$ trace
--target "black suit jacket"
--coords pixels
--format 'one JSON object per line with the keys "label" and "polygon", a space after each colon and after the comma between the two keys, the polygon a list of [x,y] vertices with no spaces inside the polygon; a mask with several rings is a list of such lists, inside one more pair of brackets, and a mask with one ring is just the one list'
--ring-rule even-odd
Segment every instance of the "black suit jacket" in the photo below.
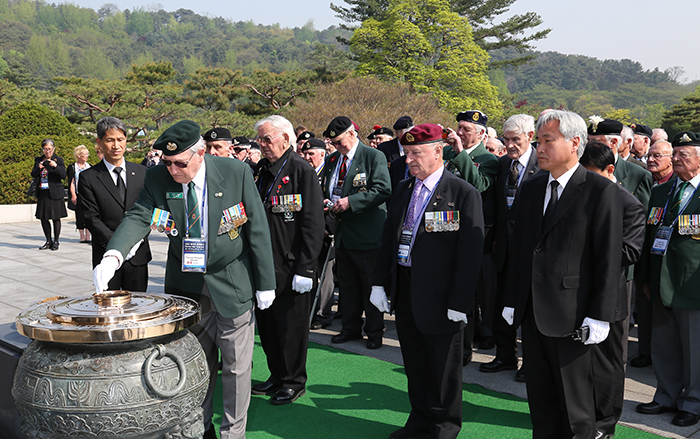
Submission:
{"label": "black suit jacket", "polygon": [[[502,271],[507,261],[508,248],[508,244],[512,235],[515,222],[514,208],[508,208],[506,196],[506,188],[508,181],[508,176],[512,161],[507,155],[499,157],[499,170],[496,179],[494,199],[496,215],[495,224],[495,249],[496,267],[498,271]],[[536,148],[532,146],[532,151],[527,165],[524,169],[520,184],[521,185],[537,174],[540,170],[537,158]]]}
{"label": "black suit jacket", "polygon": [[381,151],[385,156],[390,168],[392,163],[391,162],[402,156],[400,154],[398,138],[395,138],[388,141],[382,143],[377,146],[377,150]]}
{"label": "black suit jacket", "polygon": [[644,239],[645,219],[646,210],[642,203],[627,190],[618,183],[617,187],[620,193],[620,202],[623,212],[623,225],[622,272],[618,294],[616,309],[615,321],[621,321],[625,319],[629,313],[626,282],[627,278],[628,267],[636,263],[641,257],[643,243]]}
{"label": "black suit jacket", "polygon": [[[49,187],[48,189],[50,198],[56,200],[63,200],[65,196],[65,192],[62,180],[66,178],[66,168],[62,158],[54,154],[51,158],[53,160],[58,164],[55,168],[47,167],[47,178]],[[31,172],[31,176],[34,178],[39,178],[41,174],[41,170],[38,165],[46,159],[44,155],[41,156],[35,158],[34,166]],[[38,185],[36,191],[40,190]]]}
{"label": "black suit jacket", "polygon": [[[481,267],[484,232],[481,196],[475,188],[462,179],[445,171],[426,208],[426,212],[443,211],[459,211],[461,225],[457,231],[429,233],[425,231],[425,215],[421,216],[411,255],[411,295],[412,309],[417,327],[422,333],[431,335],[454,333],[464,326],[447,318],[447,309],[470,314]],[[401,293],[397,289],[397,262],[399,239],[415,182],[413,177],[404,181],[397,187],[394,201],[390,205],[383,231],[381,247],[377,257],[373,285],[383,285],[391,299],[392,309]]]}
{"label": "black suit jacket", "polygon": [[397,187],[399,183],[405,179],[410,178],[411,176],[410,172],[408,172],[406,164],[406,156],[401,156],[394,160],[395,161],[390,162],[389,171],[392,189],[392,191]]}
{"label": "black suit jacket", "polygon": [[[108,242],[119,225],[125,212],[130,209],[138,198],[146,176],[146,167],[125,160],[125,168],[127,180],[125,202],[121,202],[117,189],[104,161],[82,172],[79,181],[79,202],[83,213],[86,226],[92,234],[92,257],[93,267],[100,263]],[[147,237],[130,261],[134,265],[142,265],[147,263],[152,259]]]}
{"label": "black suit jacket", "polygon": [[515,210],[516,221],[511,242],[508,277],[503,306],[515,308],[514,325],[519,326],[530,301],[538,330],[548,337],[565,337],[580,327],[585,317],[610,322],[614,322],[622,262],[622,213],[619,189],[610,180],[591,172],[579,165],[561,195],[552,216],[543,224],[544,199],[550,173],[538,175],[521,185]]}

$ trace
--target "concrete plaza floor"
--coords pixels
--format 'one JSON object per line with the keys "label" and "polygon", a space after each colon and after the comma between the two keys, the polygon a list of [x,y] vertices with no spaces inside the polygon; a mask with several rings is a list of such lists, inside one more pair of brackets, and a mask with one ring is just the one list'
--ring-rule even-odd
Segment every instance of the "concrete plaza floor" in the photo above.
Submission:
{"label": "concrete plaza floor", "polygon": [[[18,313],[33,303],[56,295],[71,296],[89,295],[94,292],[91,269],[91,249],[89,245],[79,243],[79,237],[72,221],[64,221],[59,251],[38,250],[45,240],[38,221],[3,223],[0,217],[0,324],[12,323]],[[629,367],[627,371],[624,412],[621,419],[621,424],[670,438],[700,438],[700,424],[690,427],[677,427],[671,424],[672,413],[653,416],[638,414],[634,408],[639,402],[651,402],[656,383],[651,367],[641,369]],[[488,389],[526,398],[525,384],[514,381],[514,371],[487,374],[478,372],[479,364],[493,360],[495,349],[487,351],[475,350],[472,362],[464,368],[463,382],[476,384]],[[367,350],[364,341],[351,341],[334,347],[398,364],[402,363],[393,317],[387,315],[384,345],[380,350]],[[149,266],[149,292],[163,292],[167,240],[164,235],[156,233],[151,235],[153,259]],[[340,330],[340,322],[336,320],[330,328],[311,332],[310,341],[331,346],[330,337]],[[631,333],[629,349],[632,359],[637,353],[636,332],[635,328]]]}

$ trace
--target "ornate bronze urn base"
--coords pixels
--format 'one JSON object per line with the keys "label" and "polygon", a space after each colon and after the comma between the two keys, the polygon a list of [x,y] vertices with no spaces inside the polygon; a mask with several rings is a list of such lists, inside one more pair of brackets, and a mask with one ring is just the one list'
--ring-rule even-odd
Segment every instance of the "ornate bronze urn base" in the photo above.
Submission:
{"label": "ornate bronze urn base", "polygon": [[34,339],[21,358],[14,377],[12,393],[19,412],[25,422],[22,428],[27,437],[40,439],[85,438],[153,439],[160,438],[201,438],[204,432],[201,404],[206,394],[209,378],[205,355],[197,339],[186,328],[199,321],[199,305],[189,299],[165,295],[116,291],[90,297],[52,299],[36,304],[21,313],[16,320],[19,332]]}

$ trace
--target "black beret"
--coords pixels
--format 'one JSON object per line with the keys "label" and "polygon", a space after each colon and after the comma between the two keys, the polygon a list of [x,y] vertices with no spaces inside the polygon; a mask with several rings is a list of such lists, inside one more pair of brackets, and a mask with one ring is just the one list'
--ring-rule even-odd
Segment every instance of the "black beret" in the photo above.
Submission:
{"label": "black beret", "polygon": [[372,133],[376,136],[379,135],[388,135],[393,137],[394,136],[394,132],[390,129],[386,127],[381,127],[377,129]]}
{"label": "black beret", "polygon": [[694,132],[686,131],[687,132],[682,132],[678,134],[673,138],[672,143],[672,147],[683,146],[700,146],[700,134]]}
{"label": "black beret", "polygon": [[653,133],[652,129],[649,127],[645,125],[637,124],[633,124],[629,126],[631,127],[635,134],[637,134],[642,135],[651,138]]}
{"label": "black beret", "polygon": [[476,124],[486,127],[488,118],[485,114],[480,111],[476,110],[469,110],[471,111],[466,111],[458,113],[456,117],[457,122],[464,121],[470,122]]}
{"label": "black beret", "polygon": [[394,130],[399,130],[408,128],[414,125],[411,117],[406,115],[399,118],[397,120],[394,124],[393,127]]}
{"label": "black beret", "polygon": [[318,149],[325,150],[326,146],[325,142],[319,139],[313,138],[311,138],[303,145],[301,151],[304,152],[310,149]]}
{"label": "black beret", "polygon": [[298,137],[297,136],[297,140],[308,140],[312,138],[315,138],[315,134],[313,132],[307,131],[303,131],[305,132],[300,133]]}
{"label": "black beret", "polygon": [[162,133],[154,143],[153,148],[162,151],[164,155],[169,156],[176,155],[187,150],[196,144],[201,139],[199,125],[192,121],[188,120],[181,120],[168,128]]}
{"label": "black beret", "polygon": [[243,136],[236,136],[238,137],[234,137],[232,142],[235,147],[248,148],[250,148],[250,141],[247,137]]}
{"label": "black beret", "polygon": [[228,140],[233,140],[230,131],[226,128],[221,127],[217,127],[212,129],[208,131],[202,136],[205,141]]}
{"label": "black beret", "polygon": [[256,150],[261,151],[260,146],[257,142],[253,141],[251,141],[250,144],[250,149],[252,150]]}
{"label": "black beret", "polygon": [[588,135],[621,135],[623,127],[622,123],[616,120],[608,119],[604,119],[597,116],[591,116],[589,119],[590,124],[589,124],[587,129]]}
{"label": "black beret", "polygon": [[323,137],[334,138],[342,134],[350,128],[353,127],[353,123],[348,117],[342,116],[338,116],[332,120],[329,124],[327,128],[323,133]]}

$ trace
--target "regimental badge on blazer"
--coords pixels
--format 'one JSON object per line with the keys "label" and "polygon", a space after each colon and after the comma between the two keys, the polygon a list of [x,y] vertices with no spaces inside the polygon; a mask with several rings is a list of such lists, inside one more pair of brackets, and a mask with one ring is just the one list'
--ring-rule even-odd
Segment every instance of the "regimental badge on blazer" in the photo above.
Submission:
{"label": "regimental badge on blazer", "polygon": [[153,212],[150,226],[151,230],[160,232],[161,233],[165,233],[172,236],[178,236],[178,231],[175,226],[173,218],[169,212],[158,208],[155,208]]}
{"label": "regimental badge on blazer", "polygon": [[223,213],[217,235],[228,233],[231,240],[235,239],[239,236],[238,227],[246,223],[248,220],[243,203],[241,202],[223,211]]}
{"label": "regimental badge on blazer", "polygon": [[301,194],[290,194],[288,195],[273,196],[270,198],[271,206],[271,211],[274,213],[279,213],[298,212],[302,210],[302,198]]}
{"label": "regimental badge on blazer", "polygon": [[367,177],[366,173],[359,173],[354,176],[352,184],[354,188],[355,187],[359,188],[359,192],[363,192],[367,191]]}
{"label": "regimental badge on blazer", "polygon": [[459,230],[460,224],[460,218],[459,211],[435,211],[431,212],[425,212],[424,216],[425,218],[425,229],[427,233],[436,232],[446,232]]}

